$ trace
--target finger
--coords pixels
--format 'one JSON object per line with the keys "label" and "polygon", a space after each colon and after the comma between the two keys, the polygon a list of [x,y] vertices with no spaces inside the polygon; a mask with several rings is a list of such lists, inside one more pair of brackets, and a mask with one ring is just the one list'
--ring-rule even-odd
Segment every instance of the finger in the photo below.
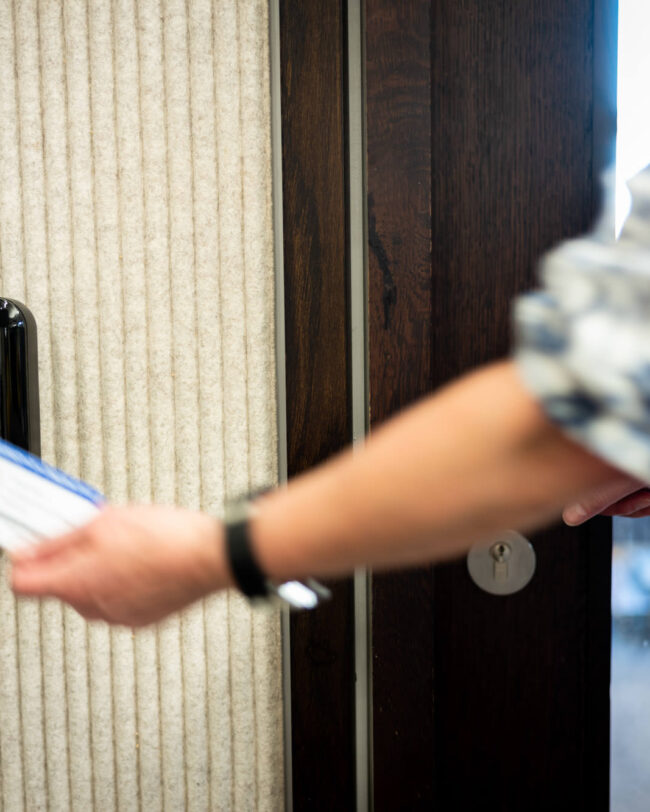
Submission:
{"label": "finger", "polygon": [[52,538],[46,539],[41,542],[20,548],[10,552],[10,558],[14,564],[30,563],[42,561],[46,559],[60,554],[74,547],[83,541],[85,537],[84,528],[76,529],[68,533]]}
{"label": "finger", "polygon": [[603,513],[604,515],[613,516],[617,515],[622,516],[628,516],[644,509],[650,506],[650,490],[646,488],[643,489],[609,506]]}
{"label": "finger", "polygon": [[23,565],[13,565],[11,574],[12,582],[12,588],[16,594],[26,596],[55,597],[62,598],[73,597],[75,593],[76,574],[78,570],[73,557],[67,557],[62,561],[53,560],[48,562],[38,563],[33,562]]}
{"label": "finger", "polygon": [[566,524],[573,526],[581,524],[589,519],[605,510],[618,501],[643,487],[644,483],[626,475],[621,475],[600,488],[591,491],[575,503],[566,507],[563,512],[562,517]]}
{"label": "finger", "polygon": [[644,518],[650,516],[650,506],[648,506],[625,516],[625,518],[636,519],[640,518]]}

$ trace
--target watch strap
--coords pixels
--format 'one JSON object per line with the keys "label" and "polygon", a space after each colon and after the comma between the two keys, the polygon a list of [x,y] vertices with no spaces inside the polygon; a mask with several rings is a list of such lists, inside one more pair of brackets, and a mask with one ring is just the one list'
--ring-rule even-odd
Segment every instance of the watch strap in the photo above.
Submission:
{"label": "watch strap", "polygon": [[269,596],[269,590],[266,577],[255,560],[251,546],[249,531],[249,516],[245,515],[230,521],[225,521],[225,544],[232,573],[238,588],[245,595],[250,598],[265,597]]}

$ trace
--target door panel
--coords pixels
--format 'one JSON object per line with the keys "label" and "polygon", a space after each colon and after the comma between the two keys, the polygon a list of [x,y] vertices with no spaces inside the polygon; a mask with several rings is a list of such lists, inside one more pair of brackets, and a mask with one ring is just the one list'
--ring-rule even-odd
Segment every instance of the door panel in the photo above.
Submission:
{"label": "door panel", "polygon": [[[596,194],[593,141],[594,75],[594,0],[498,2],[440,0],[395,4],[385,0],[366,0],[370,315],[370,407],[374,425],[417,396],[473,367],[507,354],[510,343],[510,311],[513,295],[534,285],[536,259],[554,243],[590,227]],[[414,573],[376,577],[373,590],[374,807],[382,809],[435,807],[443,810],[548,808],[561,795],[570,809],[604,809],[608,794],[609,522],[597,521],[582,529],[551,528],[533,539],[539,561],[534,580],[522,593],[506,598],[484,594],[469,579],[464,561]]]}
{"label": "door panel", "polygon": [[[346,446],[352,439],[349,385],[348,274],[344,97],[344,32],[345,4],[339,0],[317,0],[307,3],[280,0],[284,255],[288,467],[289,476],[295,476]],[[295,810],[354,809],[354,706],[353,589],[351,579],[332,584],[333,600],[316,611],[291,616],[291,690],[293,801]]]}
{"label": "door panel", "polygon": [[[611,86],[594,55],[604,44],[615,52],[615,29],[609,24],[616,0],[523,0],[519,2],[468,0],[365,0],[365,42],[367,148],[369,387],[371,425],[376,426],[405,405],[471,368],[509,353],[512,297],[534,286],[536,259],[554,243],[588,229],[596,208],[598,171],[612,153],[612,142],[593,133],[612,131]],[[465,561],[372,579],[373,792],[375,809],[509,810],[558,808],[598,810],[608,807],[610,524],[603,519],[578,530],[553,527],[533,538],[539,566],[529,587],[508,599],[484,594],[468,579]],[[282,0],[284,215],[287,292],[287,374],[290,474],[316,463],[350,440],[347,201],[345,96],[346,2],[297,3]],[[351,587],[346,583],[328,609],[293,620],[292,635],[293,760],[295,808],[354,809],[353,612]]]}

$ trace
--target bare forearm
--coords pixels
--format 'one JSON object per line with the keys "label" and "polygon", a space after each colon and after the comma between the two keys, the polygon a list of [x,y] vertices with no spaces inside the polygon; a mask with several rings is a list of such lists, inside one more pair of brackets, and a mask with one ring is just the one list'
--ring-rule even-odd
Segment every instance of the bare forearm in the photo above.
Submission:
{"label": "bare forearm", "polygon": [[[360,564],[382,569],[438,560],[460,553],[476,539],[487,538],[502,528],[527,529],[553,518],[567,501],[616,477],[612,469],[566,439],[545,417],[521,385],[512,364],[500,364],[461,380],[383,426],[360,452],[349,452],[262,499],[251,529],[253,547],[263,570],[273,579],[346,574]],[[159,506],[128,506],[103,510],[94,521],[68,534],[13,554],[13,588],[21,595],[51,595],[65,600],[86,617],[129,625],[149,624],[216,589],[235,585],[225,551],[223,527],[208,515]]]}
{"label": "bare forearm", "polygon": [[252,528],[253,542],[262,567],[276,580],[307,575],[323,576],[343,574],[362,564],[382,568],[433,561],[459,554],[473,542],[506,528],[529,529],[554,519],[567,501],[612,477],[613,469],[570,441],[550,423],[521,384],[513,363],[501,363],[471,375],[415,406],[374,433],[362,451],[349,451],[262,500]]}

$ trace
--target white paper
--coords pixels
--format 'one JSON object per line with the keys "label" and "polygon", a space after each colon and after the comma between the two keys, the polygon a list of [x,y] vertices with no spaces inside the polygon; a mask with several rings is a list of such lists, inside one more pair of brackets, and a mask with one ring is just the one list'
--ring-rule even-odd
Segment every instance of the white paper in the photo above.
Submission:
{"label": "white paper", "polygon": [[0,439],[0,547],[10,550],[62,534],[91,520],[98,512],[104,500],[101,494],[90,486],[49,465],[33,455],[5,441]]}

